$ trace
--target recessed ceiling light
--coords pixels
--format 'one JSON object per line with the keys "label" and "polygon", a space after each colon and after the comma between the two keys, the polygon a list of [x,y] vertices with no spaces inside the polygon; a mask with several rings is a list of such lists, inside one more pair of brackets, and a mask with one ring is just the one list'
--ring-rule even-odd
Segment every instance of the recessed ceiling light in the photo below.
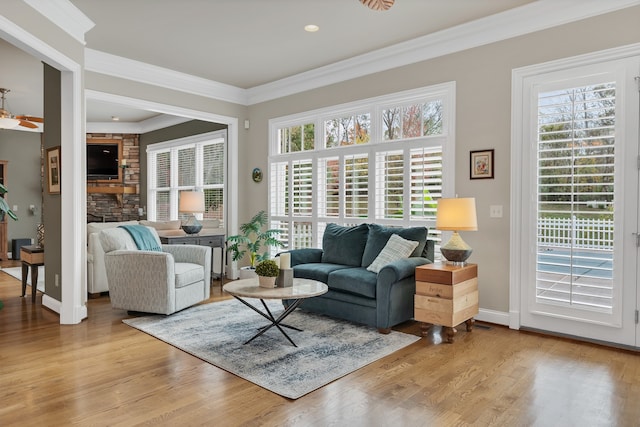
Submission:
{"label": "recessed ceiling light", "polygon": [[304,30],[308,32],[315,32],[319,30],[319,26],[312,24],[307,24],[309,25],[305,25]]}
{"label": "recessed ceiling light", "polygon": [[119,117],[115,116],[113,116],[111,117],[112,121],[119,121]]}

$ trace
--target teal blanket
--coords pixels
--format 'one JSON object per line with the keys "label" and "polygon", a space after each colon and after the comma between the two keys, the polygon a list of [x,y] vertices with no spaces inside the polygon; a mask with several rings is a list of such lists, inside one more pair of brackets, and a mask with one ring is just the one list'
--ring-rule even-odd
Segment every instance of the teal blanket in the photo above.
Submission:
{"label": "teal blanket", "polygon": [[162,251],[162,249],[154,235],[146,226],[138,225],[122,225],[118,227],[125,229],[129,234],[130,234],[139,250],[152,251]]}

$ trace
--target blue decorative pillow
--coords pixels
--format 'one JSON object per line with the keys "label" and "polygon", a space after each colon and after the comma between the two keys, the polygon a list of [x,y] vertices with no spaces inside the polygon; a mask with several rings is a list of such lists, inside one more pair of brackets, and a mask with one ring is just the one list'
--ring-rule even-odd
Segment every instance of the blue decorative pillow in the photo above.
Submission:
{"label": "blue decorative pillow", "polygon": [[327,225],[323,237],[323,248],[322,262],[360,267],[369,231],[367,224],[350,227],[346,227],[331,223]]}
{"label": "blue decorative pillow", "polygon": [[376,224],[369,224],[369,233],[361,263],[361,267],[368,267],[376,258],[384,248],[392,234],[396,234],[405,239],[418,242],[418,246],[411,252],[410,257],[420,257],[426,245],[428,229],[425,227],[412,227],[408,228],[388,227]]}

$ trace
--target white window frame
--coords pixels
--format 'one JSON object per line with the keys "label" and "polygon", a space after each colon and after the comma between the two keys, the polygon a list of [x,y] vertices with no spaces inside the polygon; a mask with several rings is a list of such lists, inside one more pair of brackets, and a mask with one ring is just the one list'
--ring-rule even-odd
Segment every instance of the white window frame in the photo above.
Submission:
{"label": "white window frame", "polygon": [[[223,188],[223,204],[227,206],[227,183],[206,185],[203,184],[203,147],[219,140],[224,145],[224,171],[223,176],[227,177],[227,130],[221,130],[152,144],[146,148],[147,158],[147,218],[152,221],[157,220],[156,203],[156,192],[170,190],[170,221],[179,219],[178,205],[179,191],[188,190],[199,190]],[[170,186],[161,189],[156,186],[156,155],[165,152],[170,152],[171,164],[177,166],[178,156],[178,150],[195,147],[195,185],[181,186],[177,185],[178,179],[178,167],[171,167]],[[196,214],[197,219],[202,219],[203,214]],[[223,219],[226,223],[226,212]]]}
{"label": "white window frame", "polygon": [[[375,159],[378,152],[401,150],[407,160],[411,149],[424,147],[426,141],[442,147],[442,197],[453,197],[455,189],[455,109],[456,87],[455,81],[416,89],[349,103],[272,119],[269,122],[269,159],[268,188],[272,187],[272,165],[279,163],[286,163],[290,165],[296,160],[311,159],[313,166],[313,214],[309,217],[294,216],[291,208],[283,215],[273,215],[272,204],[276,202],[269,191],[268,202],[271,226],[275,226],[279,223],[287,223],[290,229],[285,233],[288,237],[288,248],[293,246],[292,224],[299,221],[311,223],[314,230],[313,247],[321,247],[322,231],[318,224],[331,223],[348,224],[373,222],[384,225],[404,227],[415,226],[429,226],[430,232],[435,229],[435,218],[431,220],[411,219],[409,197],[404,198],[404,215],[402,219],[384,219],[376,217],[376,192]],[[344,199],[339,200],[341,208],[337,217],[320,216],[321,202],[318,196],[323,188],[320,178],[319,169],[320,159],[338,157],[340,162],[340,174],[343,175],[343,157],[365,153],[370,158],[369,175],[369,208],[366,218],[348,218],[344,216]],[[382,110],[387,108],[426,102],[432,100],[442,100],[443,129],[441,134],[437,135],[387,141],[383,140]],[[324,121],[338,117],[365,113],[371,113],[370,143],[328,148],[324,148]],[[278,130],[287,127],[298,126],[311,123],[315,124],[315,135],[314,150],[285,153],[279,153]],[[406,173],[404,183],[405,195],[410,193],[410,176]],[[293,194],[290,187],[288,194]]]}

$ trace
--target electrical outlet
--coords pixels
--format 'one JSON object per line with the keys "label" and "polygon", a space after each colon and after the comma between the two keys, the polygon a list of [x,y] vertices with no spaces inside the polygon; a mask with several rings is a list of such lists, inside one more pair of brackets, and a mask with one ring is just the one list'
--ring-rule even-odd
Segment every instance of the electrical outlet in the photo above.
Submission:
{"label": "electrical outlet", "polygon": [[503,216],[503,206],[501,205],[491,205],[490,208],[490,217],[493,218],[502,218]]}

